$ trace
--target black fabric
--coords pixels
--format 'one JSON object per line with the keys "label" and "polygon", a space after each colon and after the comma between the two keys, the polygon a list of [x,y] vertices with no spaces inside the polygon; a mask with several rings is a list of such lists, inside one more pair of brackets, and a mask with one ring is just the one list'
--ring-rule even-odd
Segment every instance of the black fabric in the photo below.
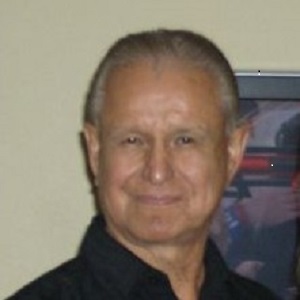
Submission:
{"label": "black fabric", "polygon": [[[98,215],[88,229],[77,257],[29,284],[7,300],[96,300],[161,300],[173,300],[177,299],[172,290],[167,276],[149,266],[139,259],[132,253],[120,245],[106,233],[104,221]],[[200,300],[233,300],[237,299],[246,300],[271,300],[275,298],[269,291],[258,284],[242,278],[228,270],[213,243],[208,241],[205,260],[206,274],[205,281],[199,296]]]}

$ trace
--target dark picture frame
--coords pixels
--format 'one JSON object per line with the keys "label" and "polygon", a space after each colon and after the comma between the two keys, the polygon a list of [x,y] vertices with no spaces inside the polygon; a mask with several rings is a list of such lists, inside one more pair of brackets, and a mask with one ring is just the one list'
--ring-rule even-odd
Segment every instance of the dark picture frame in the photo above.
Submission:
{"label": "dark picture frame", "polygon": [[299,242],[299,212],[296,208],[300,201],[300,74],[289,73],[236,72],[239,89],[240,105],[240,118],[250,123],[251,127],[251,133],[243,162],[239,171],[231,186],[226,190],[221,209],[217,214],[212,229],[212,234],[230,267],[239,273],[263,284],[270,288],[282,299],[296,299],[297,295],[295,272]]}

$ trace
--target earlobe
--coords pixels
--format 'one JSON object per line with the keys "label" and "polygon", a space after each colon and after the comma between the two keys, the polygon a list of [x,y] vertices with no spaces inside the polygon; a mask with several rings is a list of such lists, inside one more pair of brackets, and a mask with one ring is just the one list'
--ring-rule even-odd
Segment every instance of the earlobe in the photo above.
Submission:
{"label": "earlobe", "polygon": [[98,132],[97,128],[94,125],[87,123],[84,124],[83,132],[85,140],[87,151],[88,161],[91,171],[96,178],[98,174],[99,148],[100,150],[100,148]]}
{"label": "earlobe", "polygon": [[232,133],[229,141],[228,150],[228,182],[230,182],[234,176],[238,169],[243,158],[245,149],[247,144],[249,133],[249,125],[248,123],[244,123],[235,129]]}

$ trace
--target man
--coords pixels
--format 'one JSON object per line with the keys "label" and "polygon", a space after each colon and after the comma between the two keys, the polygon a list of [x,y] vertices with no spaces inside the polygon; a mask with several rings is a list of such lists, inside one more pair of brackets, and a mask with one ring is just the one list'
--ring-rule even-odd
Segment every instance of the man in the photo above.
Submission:
{"label": "man", "polygon": [[212,243],[207,240],[211,220],[219,204],[224,190],[234,175],[242,158],[247,135],[247,125],[237,123],[237,90],[233,72],[223,54],[206,38],[188,31],[159,30],[130,35],[120,40],[110,49],[97,70],[91,85],[86,104],[84,130],[90,167],[93,175],[97,199],[102,215],[95,218],[86,235],[78,257],[41,278],[24,289],[11,299],[185,299],[274,299],[268,290],[229,271]]}

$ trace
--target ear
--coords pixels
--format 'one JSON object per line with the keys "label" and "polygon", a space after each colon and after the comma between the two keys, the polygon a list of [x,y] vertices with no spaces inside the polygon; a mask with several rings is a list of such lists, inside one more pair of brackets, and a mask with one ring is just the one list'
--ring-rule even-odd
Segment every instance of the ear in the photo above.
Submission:
{"label": "ear", "polygon": [[243,124],[234,129],[232,133],[230,134],[228,146],[228,182],[229,184],[237,171],[243,158],[250,130],[250,125],[247,123],[243,123]]}
{"label": "ear", "polygon": [[83,132],[86,144],[87,149],[88,161],[90,169],[94,176],[95,177],[97,177],[98,173],[99,157],[99,151],[100,147],[99,138],[99,133],[96,127],[93,125],[89,123],[85,123],[84,125]]}

